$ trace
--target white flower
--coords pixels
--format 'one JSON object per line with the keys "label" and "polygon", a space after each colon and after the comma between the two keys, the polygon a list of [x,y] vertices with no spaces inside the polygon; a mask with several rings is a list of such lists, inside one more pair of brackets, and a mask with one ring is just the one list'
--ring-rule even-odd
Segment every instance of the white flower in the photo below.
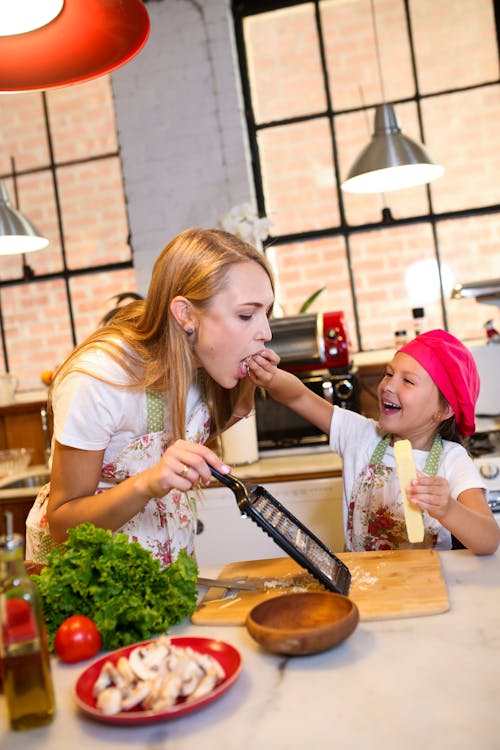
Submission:
{"label": "white flower", "polygon": [[244,203],[235,206],[226,214],[219,218],[219,226],[224,230],[231,233],[259,249],[261,249],[261,243],[269,236],[271,223],[266,217],[259,217],[253,207],[250,203]]}

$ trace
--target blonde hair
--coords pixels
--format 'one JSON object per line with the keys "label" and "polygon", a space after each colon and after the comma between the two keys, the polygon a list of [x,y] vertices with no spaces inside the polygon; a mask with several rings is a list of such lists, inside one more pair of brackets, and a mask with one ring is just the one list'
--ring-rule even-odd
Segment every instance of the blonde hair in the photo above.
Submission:
{"label": "blonde hair", "polygon": [[[190,340],[169,309],[173,297],[183,296],[199,311],[207,310],[215,296],[225,289],[228,271],[233,265],[245,262],[256,262],[266,271],[274,293],[274,284],[271,270],[264,256],[253,247],[230,233],[213,229],[191,228],[182,232],[169,242],[155,262],[146,299],[135,301],[120,309],[109,323],[93,333],[73,351],[57,370],[51,390],[70,372],[81,372],[116,386],[139,390],[146,389],[166,393],[170,416],[172,439],[185,438],[185,416],[187,395],[194,378]],[[223,389],[203,370],[201,386],[212,417],[211,438],[218,434],[227,421],[239,396],[249,385],[242,380],[233,390]],[[130,385],[124,386],[107,380],[77,361],[80,355],[90,349],[100,349],[105,351],[123,367],[130,379]]]}

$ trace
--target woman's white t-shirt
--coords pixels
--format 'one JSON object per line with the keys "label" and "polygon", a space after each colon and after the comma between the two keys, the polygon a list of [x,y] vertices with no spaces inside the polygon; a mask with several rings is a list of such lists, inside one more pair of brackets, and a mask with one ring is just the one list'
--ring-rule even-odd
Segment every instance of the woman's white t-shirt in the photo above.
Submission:
{"label": "woman's white t-shirt", "polygon": [[[54,417],[53,438],[63,445],[86,450],[104,450],[103,464],[107,464],[137,437],[146,434],[148,430],[146,392],[120,387],[129,383],[130,379],[120,364],[107,353],[100,350],[92,350],[83,354],[78,363],[90,372],[94,372],[117,385],[112,385],[80,372],[73,372],[67,376],[57,385],[52,396]],[[201,400],[201,393],[197,387],[192,386],[188,394],[186,415],[188,420],[191,414]]]}

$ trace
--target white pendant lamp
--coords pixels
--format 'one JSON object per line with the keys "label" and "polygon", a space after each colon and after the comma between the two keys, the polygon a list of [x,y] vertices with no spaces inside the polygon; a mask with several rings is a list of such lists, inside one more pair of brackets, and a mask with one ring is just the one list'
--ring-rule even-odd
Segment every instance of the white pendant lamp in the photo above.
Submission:
{"label": "white pendant lamp", "polygon": [[[441,176],[444,172],[444,168],[435,162],[425,147],[406,136],[402,132],[393,105],[383,103],[375,108],[375,126],[371,141],[363,150],[352,166],[346,179],[341,186],[345,192],[362,194],[367,193],[384,193],[425,184]],[[371,0],[372,19],[382,98],[385,101],[385,96],[376,23],[374,0]]]}
{"label": "white pendant lamp", "polygon": [[43,249],[49,244],[49,240],[41,235],[27,218],[22,213],[11,206],[7,190],[3,182],[0,179],[0,255],[10,255],[27,253]]}
{"label": "white pendant lamp", "polygon": [[444,174],[444,168],[434,162],[426,148],[403,134],[393,107],[387,103],[377,106],[375,113],[375,126],[372,139],[368,145],[361,153],[351,168],[342,188],[345,192],[358,193],[384,193],[428,183]]}

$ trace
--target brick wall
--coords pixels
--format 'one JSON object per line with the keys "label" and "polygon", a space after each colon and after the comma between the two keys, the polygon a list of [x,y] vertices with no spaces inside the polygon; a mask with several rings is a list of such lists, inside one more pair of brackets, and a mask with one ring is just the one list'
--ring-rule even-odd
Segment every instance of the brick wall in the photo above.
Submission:
{"label": "brick wall", "polygon": [[164,0],[147,4],[151,24],[151,33],[147,44],[137,57],[112,75],[116,115],[138,284],[139,289],[146,291],[155,257],[169,240],[189,225],[215,226],[219,217],[235,205],[249,200],[253,196],[231,34],[232,26],[228,1],[211,0],[207,2]]}

